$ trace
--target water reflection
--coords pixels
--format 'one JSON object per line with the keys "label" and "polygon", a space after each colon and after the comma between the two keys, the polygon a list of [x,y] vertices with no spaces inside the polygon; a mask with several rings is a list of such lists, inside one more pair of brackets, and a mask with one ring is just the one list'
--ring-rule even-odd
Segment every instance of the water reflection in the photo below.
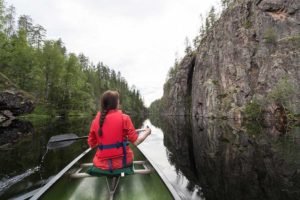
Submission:
{"label": "water reflection", "polygon": [[151,122],[156,126],[161,128],[164,134],[164,144],[168,150],[169,161],[175,166],[177,172],[184,175],[189,181],[186,189],[193,191],[201,186],[202,193],[198,192],[198,198],[215,199],[300,199],[300,133],[299,128],[295,128],[284,134],[272,126],[266,127],[262,127],[256,124],[248,124],[242,125],[235,122],[203,119],[195,120],[190,120],[183,117],[178,117],[159,119],[151,117]]}
{"label": "water reflection", "polygon": [[[45,156],[45,161],[43,165],[40,165],[41,158],[45,152],[47,141],[51,136],[64,133],[66,131],[73,131],[80,134],[81,132],[86,126],[83,119],[67,121],[59,119],[55,119],[50,121],[44,121],[33,124],[31,122],[19,121],[13,121],[10,126],[1,128],[1,143],[2,147],[0,153],[0,166],[1,170],[0,179],[0,195],[3,200],[14,196],[18,194],[33,190],[45,184],[48,178],[56,173],[75,157],[75,155],[81,152],[84,148],[81,143],[75,144],[65,151],[61,150],[62,151],[51,152]],[[72,125],[69,124],[73,121]]]}

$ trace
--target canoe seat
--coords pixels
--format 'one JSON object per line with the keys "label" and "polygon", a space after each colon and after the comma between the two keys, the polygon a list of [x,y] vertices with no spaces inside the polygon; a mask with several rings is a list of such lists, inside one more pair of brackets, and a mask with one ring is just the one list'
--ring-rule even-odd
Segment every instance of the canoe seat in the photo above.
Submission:
{"label": "canoe seat", "polygon": [[[113,170],[112,172],[108,170],[102,170],[98,168],[93,166],[93,163],[85,163],[81,164],[79,169],[74,173],[73,173],[69,176],[72,178],[81,178],[92,177],[99,176],[97,177],[106,176],[114,177],[117,176],[122,176],[136,174],[148,174],[152,172],[152,169],[148,167],[146,161],[133,161],[133,165],[130,166],[126,168],[118,169]],[[85,172],[80,172],[85,168],[87,168],[88,166],[88,170]]]}

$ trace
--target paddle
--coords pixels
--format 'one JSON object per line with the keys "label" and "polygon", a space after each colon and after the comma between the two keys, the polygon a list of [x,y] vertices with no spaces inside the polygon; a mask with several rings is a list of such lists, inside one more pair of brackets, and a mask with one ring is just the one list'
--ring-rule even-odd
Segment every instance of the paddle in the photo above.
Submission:
{"label": "paddle", "polygon": [[[75,141],[83,139],[87,139],[89,137],[87,136],[82,136],[80,137],[73,133],[68,133],[70,134],[65,134],[53,136],[49,139],[47,146],[47,149],[56,149],[68,146],[75,142]],[[136,132],[140,133],[141,132],[146,130],[144,129],[137,129]]]}

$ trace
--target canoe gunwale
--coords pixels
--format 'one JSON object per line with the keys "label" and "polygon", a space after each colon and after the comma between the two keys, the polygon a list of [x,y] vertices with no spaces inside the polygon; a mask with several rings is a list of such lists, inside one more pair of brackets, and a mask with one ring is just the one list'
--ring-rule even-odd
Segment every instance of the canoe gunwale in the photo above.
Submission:
{"label": "canoe gunwale", "polygon": [[88,148],[82,153],[78,156],[72,161],[56,175],[45,185],[32,197],[31,196],[30,200],[36,200],[40,198],[44,193],[58,181],[65,173],[75,165],[78,161],[92,150],[92,148]]}
{"label": "canoe gunwale", "polygon": [[160,169],[150,157],[145,154],[142,150],[142,149],[137,146],[137,147],[139,150],[149,162],[153,167],[158,174],[162,181],[168,189],[169,191],[172,195],[175,200],[180,200],[182,199],[178,194],[173,186],[169,181],[167,178]]}

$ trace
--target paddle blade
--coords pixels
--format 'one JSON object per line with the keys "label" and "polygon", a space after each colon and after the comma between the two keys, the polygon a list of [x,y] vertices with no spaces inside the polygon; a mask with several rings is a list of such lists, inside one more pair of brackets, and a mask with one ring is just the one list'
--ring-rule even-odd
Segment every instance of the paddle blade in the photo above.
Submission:
{"label": "paddle blade", "polygon": [[[75,134],[71,133],[69,134],[57,135],[50,138],[49,142],[48,140],[47,148],[51,150],[52,149],[57,149],[65,147],[71,145],[79,137]],[[67,140],[69,141],[64,141]]]}

